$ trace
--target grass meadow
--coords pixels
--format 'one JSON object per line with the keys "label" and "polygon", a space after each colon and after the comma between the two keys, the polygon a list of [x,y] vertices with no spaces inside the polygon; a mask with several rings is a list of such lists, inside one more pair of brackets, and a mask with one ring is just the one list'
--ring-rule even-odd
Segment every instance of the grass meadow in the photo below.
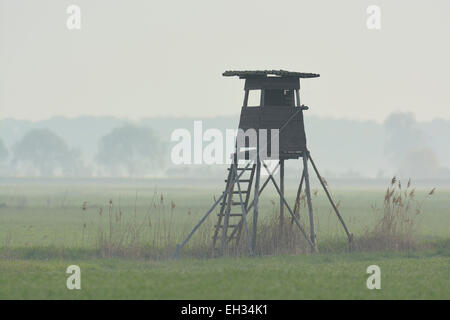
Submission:
{"label": "grass meadow", "polygon": [[[235,255],[211,259],[211,239],[216,216],[214,211],[183,250],[179,260],[170,259],[175,249],[220,194],[221,187],[170,186],[156,187],[151,181],[137,186],[132,183],[99,183],[79,184],[56,180],[50,183],[23,181],[0,186],[0,299],[450,299],[450,189],[415,189],[406,182],[387,182],[386,188],[333,188],[333,195],[350,230],[354,234],[356,246],[349,252],[344,232],[321,190],[312,189],[319,249],[317,254],[310,253],[299,232],[285,219],[284,240],[277,244],[279,202],[274,189],[267,188],[260,200],[259,246],[255,257],[248,257],[244,245]],[[379,265],[382,273],[382,290],[367,290],[366,285],[366,268],[373,264]],[[81,290],[67,290],[65,269],[73,263],[81,267]],[[308,222],[303,200],[300,204],[300,219],[304,225]],[[290,204],[294,201],[296,189],[290,187],[285,191]]]}

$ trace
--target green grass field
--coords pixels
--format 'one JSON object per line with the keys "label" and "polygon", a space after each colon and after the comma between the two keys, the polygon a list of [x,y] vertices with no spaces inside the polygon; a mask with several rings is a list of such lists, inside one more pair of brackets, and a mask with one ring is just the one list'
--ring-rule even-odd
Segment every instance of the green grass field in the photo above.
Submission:
{"label": "green grass field", "polygon": [[[258,299],[450,299],[449,276],[450,252],[424,252],[412,254],[355,254],[265,257],[249,258],[226,258],[203,260],[159,261],[93,259],[89,260],[3,260],[0,264],[0,299],[7,299]],[[78,264],[81,269],[81,290],[67,290],[65,269],[70,264]],[[366,267],[375,263],[381,267],[381,290],[367,290],[366,285]]]}
{"label": "green grass field", "polygon": [[[209,259],[193,257],[192,252],[209,244],[215,216],[208,219],[182,253],[179,260],[168,259],[176,243],[180,242],[214,201],[213,196],[220,195],[220,188],[174,188],[137,187],[125,184],[111,185],[42,184],[21,182],[0,187],[0,299],[247,299],[450,299],[450,213],[450,190],[438,190],[422,203],[429,190],[418,190],[416,195],[422,211],[415,219],[415,235],[418,245],[415,250],[356,252],[327,250],[335,243],[345,243],[345,236],[321,191],[313,197],[320,254],[284,254],[276,256],[234,257]],[[384,189],[333,189],[334,198],[340,202],[340,210],[356,238],[372,227],[378,219],[383,205]],[[261,221],[267,221],[278,213],[279,204],[274,190],[268,190],[261,199]],[[382,290],[368,290],[366,286],[366,268],[373,264],[380,265],[382,276]],[[81,267],[81,290],[67,290],[65,269],[73,263]],[[123,246],[124,255],[105,256],[99,248],[105,242]],[[290,203],[294,198],[295,190],[291,188],[286,191]]]}

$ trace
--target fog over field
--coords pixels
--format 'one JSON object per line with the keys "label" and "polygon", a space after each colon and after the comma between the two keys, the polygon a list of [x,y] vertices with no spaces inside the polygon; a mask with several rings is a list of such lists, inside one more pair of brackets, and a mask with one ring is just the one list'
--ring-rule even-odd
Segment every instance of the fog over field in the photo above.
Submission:
{"label": "fog over field", "polygon": [[[171,141],[171,133],[178,128],[184,128],[193,134],[194,121],[203,120],[203,132],[209,128],[218,128],[225,135],[226,129],[236,129],[239,120],[237,116],[205,118],[144,118],[138,121],[121,118],[87,116],[74,118],[54,117],[47,120],[37,121],[6,119],[0,120],[0,154],[1,158],[0,175],[7,177],[130,177],[202,177],[209,176],[222,177],[225,173],[224,165],[212,164],[175,165],[171,160],[171,150],[179,141]],[[387,179],[394,175],[420,180],[450,180],[450,150],[447,145],[450,136],[450,121],[439,119],[428,121],[417,121],[412,113],[393,113],[381,124],[374,121],[363,121],[309,116],[306,112],[305,119],[309,149],[318,163],[325,177],[333,179]],[[27,143],[32,148],[48,150],[45,156],[21,152],[19,147]],[[119,130],[108,146],[102,145],[101,141],[112,135],[114,130]],[[31,132],[31,136],[40,137],[43,141],[29,141],[24,137]],[[32,134],[37,129],[46,129],[48,134],[38,135]],[[288,161],[287,166],[292,168],[298,165],[296,161]],[[55,166],[47,170],[44,165],[52,162]],[[129,150],[123,149],[125,144],[131,146]],[[151,129],[141,133],[143,127]],[[59,139],[61,143],[55,143],[53,138]],[[211,143],[204,141],[203,147]],[[108,161],[113,157],[115,162]]]}
{"label": "fog over field", "polygon": [[[236,129],[243,96],[242,81],[221,77],[225,70],[278,69],[320,73],[320,79],[302,79],[300,93],[303,103],[310,108],[305,114],[308,145],[324,176],[330,178],[388,178],[394,175],[416,179],[450,179],[450,117],[448,83],[450,47],[445,40],[450,21],[445,14],[450,8],[448,1],[438,0],[433,2],[381,1],[381,28],[376,30],[367,29],[368,3],[354,0],[343,3],[328,1],[284,1],[274,6],[272,2],[232,1],[213,4],[205,0],[176,3],[137,1],[81,1],[77,4],[80,15],[80,29],[72,30],[67,27],[69,1],[18,1],[0,0],[1,9],[0,56],[0,176],[17,177],[128,177],[223,176],[224,167],[219,165],[174,166],[169,154],[175,143],[169,140],[174,129],[185,128],[192,132],[194,120],[203,120],[203,128]],[[289,160],[286,166],[297,166]]]}

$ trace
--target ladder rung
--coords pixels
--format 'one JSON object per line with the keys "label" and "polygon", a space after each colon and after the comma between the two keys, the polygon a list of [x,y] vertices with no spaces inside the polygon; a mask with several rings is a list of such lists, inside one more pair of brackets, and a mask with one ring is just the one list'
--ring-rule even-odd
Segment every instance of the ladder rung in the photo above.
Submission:
{"label": "ladder rung", "polygon": [[[242,195],[243,194],[245,194],[249,191],[245,190],[241,190]],[[233,191],[233,194],[239,194],[239,191]]]}
{"label": "ladder rung", "polygon": [[[230,241],[237,238],[236,237],[234,234],[233,236],[231,236],[227,237],[227,240]],[[216,240],[220,240],[221,238],[221,236],[219,235],[217,235]],[[213,248],[216,250],[219,250],[219,248],[217,247]],[[214,239],[214,237],[211,238]]]}
{"label": "ladder rung", "polygon": [[[241,205],[241,202],[238,202],[232,201],[231,205],[236,206],[237,205]],[[223,205],[223,202],[220,202],[220,205]],[[244,204],[243,202],[242,204]]]}
{"label": "ladder rung", "polygon": [[[239,179],[240,184],[242,182],[249,182],[252,180],[248,179]],[[223,180],[226,182],[228,182],[228,179]]]}
{"label": "ladder rung", "polygon": [[[242,213],[230,213],[229,216],[231,217],[238,216],[242,216]],[[225,216],[225,214],[217,214],[217,216]]]}
{"label": "ladder rung", "polygon": [[[237,226],[236,224],[234,225],[230,224],[229,223],[228,228],[233,228]],[[218,225],[220,226],[216,225],[213,227],[217,228],[217,227],[222,228],[225,226],[222,225]]]}
{"label": "ladder rung", "polygon": [[[246,167],[242,168],[235,168],[240,171],[241,171],[245,170],[250,171],[254,169],[250,167],[248,168],[244,168]],[[230,170],[230,168],[226,168],[229,170]]]}

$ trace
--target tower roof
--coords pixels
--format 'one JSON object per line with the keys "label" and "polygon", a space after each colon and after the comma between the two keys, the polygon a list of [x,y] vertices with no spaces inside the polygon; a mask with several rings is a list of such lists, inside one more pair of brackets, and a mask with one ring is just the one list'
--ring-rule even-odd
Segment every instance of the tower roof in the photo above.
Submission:
{"label": "tower roof", "polygon": [[243,71],[226,71],[221,75],[226,76],[237,76],[241,78],[260,77],[265,77],[270,75],[275,76],[285,77],[306,78],[315,78],[321,76],[318,74],[312,73],[292,72],[284,70],[255,70],[253,71],[247,70]]}

